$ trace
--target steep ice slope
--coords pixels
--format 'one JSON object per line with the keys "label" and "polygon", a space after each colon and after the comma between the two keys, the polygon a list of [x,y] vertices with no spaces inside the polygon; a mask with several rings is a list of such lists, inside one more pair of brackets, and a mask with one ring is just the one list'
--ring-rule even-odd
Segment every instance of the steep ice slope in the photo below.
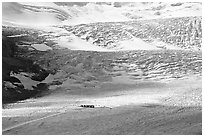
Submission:
{"label": "steep ice slope", "polygon": [[[201,45],[200,32],[197,40],[197,31],[192,30],[192,34],[185,36],[179,31],[179,35],[175,35],[177,29],[173,26],[178,26],[178,24],[169,27],[165,28],[166,24],[168,25],[168,22],[172,23],[171,20],[150,20],[142,22],[138,21],[134,23],[127,23],[131,20],[136,19],[165,18],[176,16],[201,16],[201,3],[129,3],[109,4],[88,3],[80,5],[76,5],[72,3],[44,3],[46,2],[34,3],[22,2],[20,3],[3,3],[3,24],[11,25],[12,24],[18,24],[35,27],[38,26],[38,30],[46,27],[39,27],[50,25],[60,26],[65,25],[65,28],[52,27],[52,34],[41,34],[43,35],[47,35],[47,38],[54,42],[56,42],[59,47],[65,47],[74,50],[108,51],[113,50],[137,50],[158,49],[162,48],[170,49],[178,47],[187,46],[196,45],[195,48],[200,49]],[[69,29],[70,25],[75,25],[80,23],[81,25]],[[118,22],[116,23],[98,23],[95,22]],[[178,21],[173,21],[173,23],[183,21],[177,17]],[[188,37],[194,39],[194,35],[196,40],[186,40]],[[45,30],[49,33],[50,26]],[[62,34],[58,34],[58,30],[62,31]],[[157,37],[150,37],[153,35],[157,34]],[[151,43],[147,43],[147,41],[154,41]],[[171,34],[167,29],[171,29]],[[169,46],[164,43],[172,44]],[[186,32],[189,30],[182,29]],[[190,26],[186,22],[185,25]],[[158,43],[156,39],[160,39]],[[163,34],[165,32],[169,35]],[[89,24],[90,23],[95,23],[97,24]],[[190,12],[192,14],[186,14]],[[195,22],[193,20],[189,22]],[[123,28],[127,26],[129,28]],[[73,33],[69,33],[70,30]],[[179,23],[179,28],[181,24]]]}
{"label": "steep ice slope", "polygon": [[67,20],[62,23],[65,24],[72,25],[75,24],[80,24],[98,22],[114,22],[125,21],[132,20],[127,17],[125,17],[122,13],[121,9],[119,9],[112,7],[108,5],[99,5],[92,3],[88,3],[86,6],[82,7],[76,6],[71,7],[73,8],[68,8],[65,6],[61,7],[66,11],[69,12],[72,16],[72,20]]}
{"label": "steep ice slope", "polygon": [[27,25],[35,25],[39,26],[44,25],[52,25],[65,24],[72,25],[84,23],[101,22],[118,21],[122,21],[129,20],[128,18],[122,15],[119,9],[114,9],[111,7],[93,4],[91,3],[83,7],[75,6],[70,7],[66,6],[59,6],[53,3],[30,3],[25,2],[21,3],[2,3],[3,11],[2,17],[4,25],[5,24],[10,24],[8,23]]}
{"label": "steep ice slope", "polygon": [[184,2],[186,3],[171,3],[153,2],[149,2],[147,3],[130,3],[125,5],[121,7],[121,11],[122,10],[124,15],[130,17],[128,18],[137,19],[151,19],[175,17],[181,17],[198,16],[202,16],[202,4],[200,3]]}
{"label": "steep ice slope", "polygon": [[40,7],[36,8],[37,7],[31,7],[25,6],[21,4],[17,3],[2,3],[2,18],[3,24],[14,23],[12,24],[30,25],[34,25],[38,26],[45,25],[51,25],[58,24],[60,23],[60,19],[56,18],[57,14],[57,13],[51,11],[51,9],[47,11],[44,10],[46,9],[40,9]]}
{"label": "steep ice slope", "polygon": [[26,2],[16,3],[10,2],[8,3],[2,3],[2,19],[4,24],[11,24],[9,23],[28,25],[53,25],[64,24],[69,25],[84,24],[98,22],[112,22],[125,21],[137,19],[141,19],[164,18],[173,17],[194,16],[202,16],[202,4],[200,3],[140,3],[122,3],[121,5],[107,4],[89,3],[85,4],[65,3],[58,4],[49,2],[45,2],[31,3]]}
{"label": "steep ice slope", "polygon": [[93,51],[112,51],[114,50],[105,49],[107,48],[100,47],[91,43],[87,42],[79,37],[78,37],[66,30],[62,28],[52,27],[47,27],[43,28],[44,32],[39,36],[43,36],[46,40],[52,41],[57,44],[55,46],[58,48],[66,48],[72,50],[76,50]]}
{"label": "steep ice slope", "polygon": [[140,49],[144,50],[149,49],[184,49],[197,50],[201,50],[202,40],[202,36],[201,17],[182,17],[178,18],[171,18],[163,19],[141,20],[129,22],[122,22],[100,23],[84,24],[73,26],[64,26],[60,28],[63,28],[84,40],[95,45],[109,49],[122,50],[136,50]]}

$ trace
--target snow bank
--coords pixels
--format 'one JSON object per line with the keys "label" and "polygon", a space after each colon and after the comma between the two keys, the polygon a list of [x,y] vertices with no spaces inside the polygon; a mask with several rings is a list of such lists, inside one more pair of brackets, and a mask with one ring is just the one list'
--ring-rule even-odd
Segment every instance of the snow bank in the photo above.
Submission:
{"label": "snow bank", "polygon": [[72,50],[78,50],[93,51],[109,51],[108,49],[102,48],[89,43],[83,40],[78,37],[77,37],[73,34],[69,36],[64,36],[57,38],[56,38],[55,42],[57,42],[60,47],[64,47]]}
{"label": "snow bank", "polygon": [[18,37],[27,36],[27,34],[18,34],[20,35],[16,35],[6,36],[9,37]]}
{"label": "snow bank", "polygon": [[21,74],[15,74],[11,73],[11,76],[13,76],[20,80],[23,85],[25,89],[32,90],[33,90],[33,87],[31,86],[35,86],[40,83],[37,81],[32,80],[31,78],[27,77],[20,73]]}
{"label": "snow bank", "polygon": [[42,43],[43,44],[32,44],[31,46],[37,50],[42,51],[52,50],[52,48],[48,46],[47,45]]}
{"label": "snow bank", "polygon": [[155,39],[152,43],[151,41],[151,45],[153,45],[157,47],[157,48],[166,49],[177,50],[181,50],[182,48],[177,47],[173,45],[168,44],[164,42],[156,40]]}
{"label": "snow bank", "polygon": [[51,7],[57,7],[57,5],[52,2],[19,2],[20,4],[32,6],[38,6]]}
{"label": "snow bank", "polygon": [[146,94],[139,94],[123,95],[114,96],[98,98],[92,98],[84,99],[82,100],[86,103],[83,104],[92,104],[96,106],[100,106],[117,107],[125,105],[130,105],[130,104],[134,105],[149,104],[156,104],[160,103],[160,101],[161,97],[165,97],[169,94],[166,93],[160,94],[153,93],[155,94],[150,93]]}
{"label": "snow bank", "polygon": [[134,39],[122,41],[120,41],[117,48],[114,49],[118,50],[155,50],[159,49],[157,47],[147,43],[142,40],[138,38],[134,38]]}

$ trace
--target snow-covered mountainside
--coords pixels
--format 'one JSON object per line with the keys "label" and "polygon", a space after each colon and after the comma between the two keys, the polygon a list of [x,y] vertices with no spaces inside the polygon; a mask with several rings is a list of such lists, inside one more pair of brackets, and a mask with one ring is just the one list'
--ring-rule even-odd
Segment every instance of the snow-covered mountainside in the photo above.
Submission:
{"label": "snow-covered mountainside", "polygon": [[68,25],[73,25],[86,23],[103,22],[109,22],[128,21],[138,19],[151,19],[162,18],[192,16],[202,16],[202,4],[200,3],[143,3],[125,3],[127,2],[119,3],[114,2],[110,3],[90,3],[72,2],[68,3],[64,2],[58,3],[27,3],[29,2],[13,3],[15,2],[10,3],[4,2],[2,5],[2,14],[3,24],[12,24],[35,25],[39,26],[40,25],[57,25],[61,24]]}
{"label": "snow-covered mountainside", "polygon": [[2,116],[2,134],[91,134],[186,134],[202,134],[202,3],[187,2],[183,3],[139,2],[70,2],[30,2],[2,2],[2,103],[3,107]]}
{"label": "snow-covered mountainside", "polygon": [[[75,79],[86,85],[88,81],[95,80],[99,82],[109,80],[119,74],[113,74],[113,72],[128,71],[128,75],[132,75],[140,80],[143,72],[147,79],[156,78],[160,76],[165,79],[170,77],[183,77],[191,72],[194,74],[200,74],[202,69],[201,59],[202,47],[202,26],[201,3],[132,3],[128,2],[122,3],[106,3],[102,2],[98,3],[77,3],[73,2],[63,3],[29,3],[25,2],[21,3],[5,2],[2,5],[2,16],[3,76],[3,97],[5,102],[13,100],[25,99],[49,88],[57,85],[66,86],[66,81]],[[174,61],[168,59],[169,57],[173,58],[176,57]],[[185,67],[181,71],[179,67]],[[131,56],[127,55],[131,52]],[[154,56],[154,58],[149,57]]]}
{"label": "snow-covered mountainside", "polygon": [[200,50],[202,41],[201,42],[202,31],[201,29],[202,3],[192,3],[188,2],[184,3],[168,3],[138,2],[133,3],[129,2],[86,2],[43,2],[39,3],[19,2],[21,3],[13,2],[4,2],[2,5],[2,21],[3,25],[12,26],[21,25],[19,26],[33,27],[37,27],[45,31],[40,35],[48,40],[52,40],[53,42],[57,43],[58,47],[65,47],[72,50],[110,51],[127,50],[137,50],[170,49],[187,49]]}

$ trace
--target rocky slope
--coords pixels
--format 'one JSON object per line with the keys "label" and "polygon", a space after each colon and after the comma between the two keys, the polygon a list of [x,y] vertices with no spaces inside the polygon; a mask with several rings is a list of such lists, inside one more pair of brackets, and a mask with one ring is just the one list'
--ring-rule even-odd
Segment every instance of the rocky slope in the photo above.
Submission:
{"label": "rocky slope", "polygon": [[[20,47],[16,44],[24,41],[29,42],[34,41],[36,42],[41,40],[35,40],[35,32],[32,31],[32,29],[17,29],[13,28],[11,29],[3,28],[2,47],[2,82],[3,80],[2,87],[2,95],[3,103],[11,102],[24,99],[29,98],[32,96],[34,96],[42,90],[46,90],[46,85],[42,83],[40,85],[40,81],[44,80],[48,75],[49,73],[41,67],[28,58],[22,56],[20,56],[24,54],[25,50],[22,49],[25,47]],[[9,37],[10,34],[28,34],[33,36],[31,37],[25,37],[27,36],[19,37]],[[31,84],[24,84],[24,81],[28,83],[33,83]],[[27,48],[26,51],[30,51]]]}

